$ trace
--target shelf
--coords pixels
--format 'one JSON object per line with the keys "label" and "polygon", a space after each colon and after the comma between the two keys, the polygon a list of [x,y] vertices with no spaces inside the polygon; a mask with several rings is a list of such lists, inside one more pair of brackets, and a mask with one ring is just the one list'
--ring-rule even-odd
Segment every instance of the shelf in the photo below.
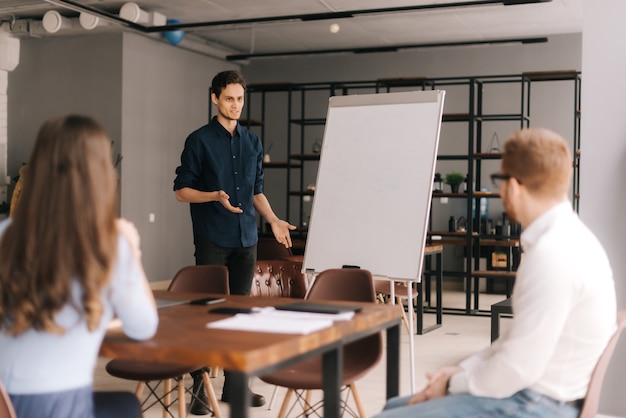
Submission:
{"label": "shelf", "polygon": [[480,246],[501,247],[520,247],[519,239],[512,238],[502,239],[498,239],[491,238],[487,239],[480,239]]}
{"label": "shelf", "polygon": [[433,239],[429,242],[435,245],[439,244],[446,245],[466,245],[467,243],[466,239],[462,238],[444,238],[440,239]]}
{"label": "shelf", "polygon": [[487,153],[474,153],[474,158],[479,159],[501,159],[503,155],[503,153],[499,152],[491,152]]}
{"label": "shelf", "polygon": [[263,168],[301,168],[301,164],[296,162],[289,162],[281,161],[279,162],[263,162]]}
{"label": "shelf", "polygon": [[292,119],[291,122],[297,124],[307,126],[321,125],[325,125],[326,119],[324,118],[314,118],[312,119]]}
{"label": "shelf", "polygon": [[495,192],[483,191],[474,191],[473,193],[473,197],[477,197],[494,198],[498,198],[500,197],[499,193]]}
{"label": "shelf", "polygon": [[422,77],[410,77],[408,78],[381,78],[376,80],[377,84],[387,87],[420,86],[424,86],[428,78]]}
{"label": "shelf", "polygon": [[[374,92],[443,89],[454,95],[455,107],[450,109],[458,112],[444,112],[440,118],[447,131],[441,134],[451,143],[436,156],[436,165],[440,172],[453,170],[472,174],[473,178],[460,186],[460,192],[452,193],[448,184],[442,184],[441,191],[432,193],[432,200],[451,198],[452,207],[444,208],[437,203],[436,207],[443,211],[429,227],[444,229],[427,231],[427,243],[446,246],[446,251],[463,258],[462,262],[443,270],[446,277],[466,279],[466,283],[475,283],[484,278],[514,278],[515,271],[491,270],[488,258],[486,266],[480,264],[493,253],[507,253],[512,267],[517,266],[521,253],[519,230],[515,229],[516,234],[507,236],[487,233],[494,232],[493,223],[488,230],[478,218],[479,201],[502,198],[485,177],[503,157],[503,147],[490,145],[489,137],[494,129],[507,130],[530,125],[530,117],[533,113],[530,98],[530,91],[534,81],[571,80],[575,103],[571,108],[574,126],[573,158],[574,180],[571,200],[576,211],[579,203],[580,127],[580,95],[581,73],[574,70],[557,71],[535,71],[513,74],[432,78],[417,76],[348,82],[342,81],[303,83],[274,83],[249,85],[246,92],[259,96],[260,108],[249,114],[250,121],[240,120],[243,126],[262,126],[256,130],[263,132],[270,121],[281,120],[286,132],[288,147],[279,157],[288,161],[272,161],[263,165],[266,169],[284,169],[285,181],[280,187],[284,197],[286,218],[299,227],[292,234],[300,239],[304,247],[310,210],[308,206],[316,190],[306,190],[315,182],[311,179],[319,164],[320,154],[311,152],[310,142],[319,136],[326,123],[326,101],[319,99],[337,95],[360,94],[364,88],[367,94]],[[467,230],[449,232],[445,223],[448,214],[456,214],[462,209]],[[470,285],[466,292],[465,314],[473,313],[471,299],[477,290]],[[499,201],[492,201],[490,216],[495,225],[502,206]],[[485,107],[485,103],[494,104],[492,95],[513,106]],[[280,117],[266,117],[265,110],[284,109],[285,102],[288,109],[279,111]],[[508,99],[509,89],[519,89],[521,100],[516,96]],[[457,100],[467,101],[463,107],[456,107]],[[505,90],[490,86],[504,84]],[[554,106],[561,106],[562,101],[554,100]],[[486,186],[492,191],[475,190]],[[449,90],[449,86],[459,86]]]}
{"label": "shelf", "polygon": [[442,116],[442,121],[445,122],[467,122],[471,119],[468,113],[452,113],[446,114],[445,112]]}
{"label": "shelf", "polygon": [[440,192],[433,192],[432,195],[433,198],[447,197],[458,198],[467,198],[467,193],[458,193]]}
{"label": "shelf", "polygon": [[[428,231],[427,234],[429,236],[438,236],[436,235],[445,236],[459,236],[464,237],[468,234],[467,233],[466,231],[457,231],[453,232],[447,231]],[[473,232],[472,235],[474,236],[478,236],[477,232]]]}
{"label": "shelf", "polygon": [[290,158],[302,161],[319,161],[320,157],[320,154],[313,153],[307,154],[309,153],[305,154],[290,154]]}
{"label": "shelf", "polygon": [[240,120],[239,118],[239,123],[243,126],[249,127],[250,126],[262,126],[263,124],[263,122],[259,120],[255,119],[245,119],[241,118]]}
{"label": "shelf", "polygon": [[437,156],[437,160],[468,160],[469,158],[470,157],[466,154],[458,155],[439,155]]}
{"label": "shelf", "polygon": [[508,278],[513,279],[517,276],[515,271],[498,270],[477,270],[470,273],[473,277],[494,278]]}
{"label": "shelf", "polygon": [[[439,192],[433,192],[432,195],[433,198],[448,197],[456,197],[467,198],[468,193],[463,192],[459,193]],[[478,191],[473,192],[473,197],[477,198],[481,197],[490,198],[498,198],[500,197],[499,193],[492,192]]]}
{"label": "shelf", "polygon": [[519,121],[521,120],[526,121],[530,121],[530,118],[527,116],[519,114],[484,114],[482,115],[476,115],[475,118],[476,121]]}
{"label": "shelf", "polygon": [[579,73],[575,70],[560,70],[558,71],[547,71],[527,72],[523,72],[522,75],[523,76],[530,81],[549,81],[570,80],[574,80],[578,77]]}
{"label": "shelf", "polygon": [[293,191],[289,191],[289,195],[292,196],[313,196],[315,192],[314,190],[291,190]]}

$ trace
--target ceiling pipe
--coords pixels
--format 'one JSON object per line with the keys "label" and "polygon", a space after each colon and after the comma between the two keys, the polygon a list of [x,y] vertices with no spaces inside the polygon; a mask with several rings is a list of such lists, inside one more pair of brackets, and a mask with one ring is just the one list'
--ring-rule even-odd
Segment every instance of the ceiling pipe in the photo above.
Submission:
{"label": "ceiling pipe", "polygon": [[548,37],[501,39],[472,41],[419,44],[409,44],[374,47],[335,49],[316,50],[310,51],[293,51],[243,54],[229,55],[225,57],[229,61],[234,61],[247,60],[255,58],[265,58],[291,56],[312,55],[329,54],[352,53],[358,54],[363,53],[394,52],[405,49],[465,46],[488,45],[515,43],[527,44],[548,42]]}

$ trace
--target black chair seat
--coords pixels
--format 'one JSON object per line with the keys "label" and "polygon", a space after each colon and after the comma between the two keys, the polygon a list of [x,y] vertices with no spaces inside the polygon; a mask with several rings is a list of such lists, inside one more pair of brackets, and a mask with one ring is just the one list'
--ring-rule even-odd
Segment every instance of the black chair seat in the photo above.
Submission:
{"label": "black chair seat", "polygon": [[184,375],[200,368],[198,365],[183,366],[179,365],[163,363],[150,363],[113,359],[106,366],[106,371],[113,376],[129,380],[146,381],[164,380],[178,377]]}

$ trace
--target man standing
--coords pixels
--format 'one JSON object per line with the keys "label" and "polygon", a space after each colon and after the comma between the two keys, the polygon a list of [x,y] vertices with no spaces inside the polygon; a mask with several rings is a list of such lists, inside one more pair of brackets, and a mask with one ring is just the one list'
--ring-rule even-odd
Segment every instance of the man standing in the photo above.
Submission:
{"label": "man standing", "polygon": [[422,418],[489,417],[578,417],[591,375],[597,361],[616,327],[616,302],[613,276],[605,251],[594,235],[586,228],[572,209],[567,197],[572,173],[572,159],[565,141],[555,133],[544,129],[525,129],[515,133],[505,142],[500,172],[492,175],[492,180],[500,182],[499,189],[507,216],[524,227],[521,239],[524,256],[517,272],[512,301],[514,315],[508,332],[487,348],[454,366],[441,368],[429,374],[426,388],[411,397],[390,399],[379,418],[394,418],[416,416]]}
{"label": "man standing", "polygon": [[[211,99],[217,110],[217,115],[206,125],[191,133],[186,140],[181,157],[181,164],[176,170],[177,177],[174,181],[175,196],[178,201],[189,202],[193,227],[196,265],[226,265],[229,272],[230,294],[249,295],[256,261],[256,246],[258,238],[256,210],[271,227],[276,240],[287,247],[291,247],[290,230],[297,228],[278,218],[274,213],[267,198],[263,193],[262,144],[258,137],[238,123],[244,103],[245,81],[239,73],[234,71],[225,71],[217,74],[212,81]],[[230,394],[229,375],[226,371],[222,397],[222,401],[228,402]],[[206,414],[210,411],[198,402],[194,402],[189,411],[198,415]],[[194,392],[205,396],[200,376],[194,376]],[[265,403],[264,396],[252,394],[252,406],[261,406]]]}

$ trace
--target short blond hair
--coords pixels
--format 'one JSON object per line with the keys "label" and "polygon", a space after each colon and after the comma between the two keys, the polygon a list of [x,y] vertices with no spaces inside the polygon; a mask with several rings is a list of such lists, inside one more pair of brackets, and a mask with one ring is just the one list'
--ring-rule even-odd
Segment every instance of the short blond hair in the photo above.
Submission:
{"label": "short blond hair", "polygon": [[546,197],[566,195],[571,184],[572,172],[572,156],[565,140],[555,132],[541,128],[526,128],[513,133],[504,143],[504,151],[502,159],[502,172],[515,178],[528,189],[530,193]]}

